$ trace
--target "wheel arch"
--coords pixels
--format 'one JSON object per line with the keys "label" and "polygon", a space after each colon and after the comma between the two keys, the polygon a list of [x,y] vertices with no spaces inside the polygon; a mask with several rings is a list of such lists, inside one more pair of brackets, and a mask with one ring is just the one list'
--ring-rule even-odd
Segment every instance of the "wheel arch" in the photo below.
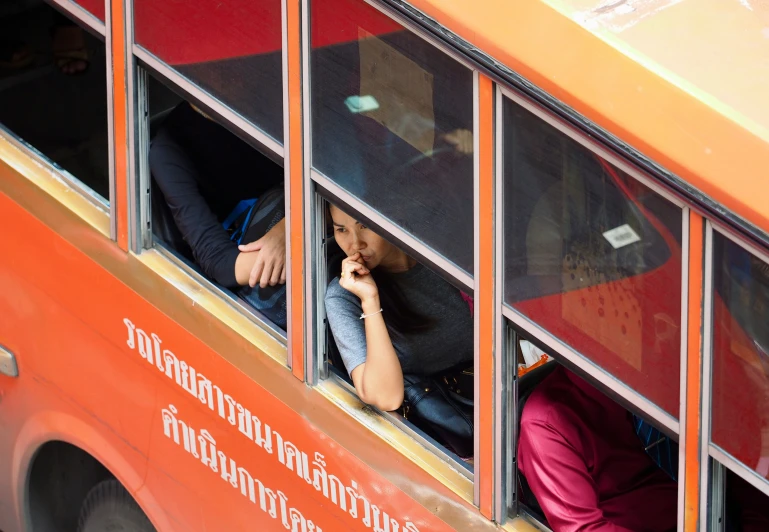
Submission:
{"label": "wheel arch", "polygon": [[[48,532],[41,519],[35,518],[37,524],[33,526],[32,505],[41,502],[35,499],[35,491],[41,480],[59,476],[59,492],[77,484],[70,475],[84,472],[75,466],[81,465],[86,468],[84,479],[92,484],[86,487],[83,481],[79,487],[83,500],[89,489],[102,480],[112,477],[122,484],[158,529],[166,530],[158,526],[166,522],[165,516],[149,512],[147,508],[162,508],[149,489],[143,489],[148,459],[144,453],[114,433],[108,433],[75,416],[65,413],[48,411],[39,413],[26,420],[14,443],[12,462],[12,477],[15,481],[14,506],[20,514],[17,519],[23,529],[35,532]],[[57,470],[44,474],[35,470],[36,466],[44,466],[57,457],[57,453],[66,457]],[[60,532],[61,528],[51,529]]]}

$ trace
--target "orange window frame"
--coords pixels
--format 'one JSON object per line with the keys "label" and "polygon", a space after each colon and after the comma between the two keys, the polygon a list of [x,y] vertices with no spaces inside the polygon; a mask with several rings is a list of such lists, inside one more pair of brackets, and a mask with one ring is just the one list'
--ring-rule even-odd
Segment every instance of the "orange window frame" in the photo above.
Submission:
{"label": "orange window frame", "polygon": [[124,0],[109,0],[106,16],[106,44],[109,56],[108,69],[108,97],[111,104],[109,108],[111,125],[110,134],[112,145],[109,152],[113,154],[111,160],[111,185],[112,197],[110,197],[111,225],[111,236],[122,250],[127,253],[129,244],[128,181],[128,126],[127,77],[128,71],[126,10],[127,6]]}

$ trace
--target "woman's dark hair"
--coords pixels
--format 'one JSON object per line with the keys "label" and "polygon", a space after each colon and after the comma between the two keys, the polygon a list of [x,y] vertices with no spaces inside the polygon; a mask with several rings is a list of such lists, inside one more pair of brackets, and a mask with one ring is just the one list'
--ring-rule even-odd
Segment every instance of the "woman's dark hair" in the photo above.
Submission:
{"label": "woman's dark hair", "polygon": [[[390,330],[398,334],[408,334],[427,330],[434,324],[433,320],[419,313],[408,304],[392,275],[385,271],[375,268],[370,272],[377,285],[381,304],[384,314],[385,322]],[[336,250],[329,252],[329,271],[338,272],[341,268],[341,263],[345,257],[344,252],[336,244]],[[327,202],[328,221],[331,219],[329,209],[331,204]]]}

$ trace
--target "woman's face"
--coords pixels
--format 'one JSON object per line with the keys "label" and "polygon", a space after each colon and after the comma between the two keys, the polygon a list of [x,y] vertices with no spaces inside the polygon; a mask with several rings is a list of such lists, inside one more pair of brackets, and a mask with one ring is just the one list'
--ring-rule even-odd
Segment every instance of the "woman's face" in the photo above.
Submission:
{"label": "woman's face", "polygon": [[336,241],[348,257],[360,252],[367,268],[371,269],[382,266],[386,269],[396,263],[404,255],[402,251],[333,205],[330,208]]}

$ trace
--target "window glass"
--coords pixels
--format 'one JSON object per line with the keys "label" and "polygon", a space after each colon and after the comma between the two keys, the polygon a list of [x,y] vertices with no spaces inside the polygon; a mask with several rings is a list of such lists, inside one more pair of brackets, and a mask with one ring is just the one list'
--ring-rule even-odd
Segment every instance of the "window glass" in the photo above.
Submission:
{"label": "window glass", "polygon": [[0,71],[0,123],[105,198],[109,196],[108,132],[105,46],[102,42],[63,15],[46,4],[42,3],[24,3],[25,8],[0,16],[0,46],[11,59]]}
{"label": "window glass", "polygon": [[204,0],[193,2],[160,2],[152,0],[134,0],[135,36],[136,42],[239,113],[282,145],[283,139],[282,55],[281,0]]}
{"label": "window glass", "polygon": [[764,477],[769,477],[769,265],[720,234],[714,233],[714,262],[713,337],[712,442]]}
{"label": "window glass", "polygon": [[151,178],[152,218],[153,236],[213,283],[284,331],[286,326],[285,218],[283,168],[213,119],[193,103],[184,100],[150,76],[148,85],[150,118],[149,123],[150,134],[149,165]]}
{"label": "window glass", "polygon": [[312,42],[311,67],[313,164],[319,171],[469,273],[473,271],[473,77],[472,72],[367,4],[353,0],[312,1]]}
{"label": "window glass", "polygon": [[671,414],[678,417],[679,403],[681,295],[681,211],[676,206],[518,105],[507,99],[504,104],[505,302],[534,321]]}
{"label": "window glass", "polygon": [[101,21],[104,22],[105,20],[105,0],[76,0],[76,3],[82,7],[93,15]]}

